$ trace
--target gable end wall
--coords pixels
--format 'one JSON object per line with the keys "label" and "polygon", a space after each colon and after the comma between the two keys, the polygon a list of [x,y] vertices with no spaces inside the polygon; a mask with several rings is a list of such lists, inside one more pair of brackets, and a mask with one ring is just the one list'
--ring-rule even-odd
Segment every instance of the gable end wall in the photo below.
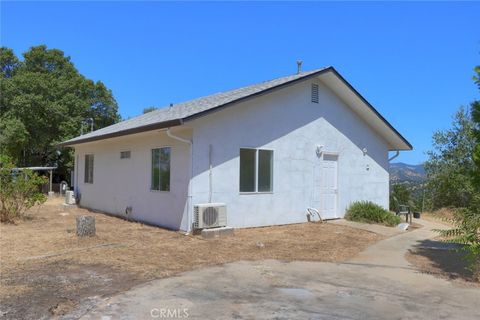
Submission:
{"label": "gable end wall", "polygon": [[[227,203],[228,225],[235,227],[245,227],[302,222],[306,221],[305,211],[308,206],[315,206],[314,170],[322,159],[317,157],[316,150],[317,145],[322,145],[325,151],[338,153],[338,216],[343,217],[345,210],[351,202],[361,200],[370,200],[388,209],[389,202],[388,146],[386,141],[381,137],[320,81],[315,81],[319,86],[319,103],[312,103],[310,92],[313,80],[303,82],[255,99],[241,103],[198,119],[185,123],[193,128],[193,173],[192,186],[193,194],[192,203],[207,203],[209,199],[209,144],[212,149],[212,201]],[[241,147],[265,148],[274,150],[274,187],[272,193],[256,194],[239,194],[239,151]],[[368,154],[362,153],[365,147]]]}

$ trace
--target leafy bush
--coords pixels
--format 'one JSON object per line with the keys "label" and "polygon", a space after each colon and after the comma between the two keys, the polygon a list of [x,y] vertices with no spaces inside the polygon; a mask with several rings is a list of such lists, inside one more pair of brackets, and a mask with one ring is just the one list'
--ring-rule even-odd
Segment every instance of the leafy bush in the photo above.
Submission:
{"label": "leafy bush", "polygon": [[40,192],[40,186],[47,182],[47,178],[39,176],[31,170],[26,170],[19,172],[12,171],[13,166],[9,165],[5,165],[0,168],[0,221],[12,223],[18,218],[23,218],[27,210],[36,204],[42,203],[46,201],[46,196]]}
{"label": "leafy bush", "polygon": [[401,219],[397,216],[374,203],[369,201],[359,201],[350,205],[344,218],[348,220],[366,223],[374,223],[381,224],[389,226],[394,226],[400,223]]}
{"label": "leafy bush", "polygon": [[[391,187],[390,201],[390,210],[392,211],[396,211],[397,209],[397,202],[398,200],[398,204],[400,204],[404,205],[409,204],[410,200],[410,192],[407,187],[403,184],[396,184]],[[397,200],[396,202],[395,199],[397,199]]]}

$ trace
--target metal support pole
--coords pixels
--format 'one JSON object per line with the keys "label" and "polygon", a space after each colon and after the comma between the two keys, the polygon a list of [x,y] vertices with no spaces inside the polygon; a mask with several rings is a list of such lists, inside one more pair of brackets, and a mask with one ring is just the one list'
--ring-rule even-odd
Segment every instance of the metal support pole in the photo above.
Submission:
{"label": "metal support pole", "polygon": [[52,170],[49,170],[49,192],[52,192]]}

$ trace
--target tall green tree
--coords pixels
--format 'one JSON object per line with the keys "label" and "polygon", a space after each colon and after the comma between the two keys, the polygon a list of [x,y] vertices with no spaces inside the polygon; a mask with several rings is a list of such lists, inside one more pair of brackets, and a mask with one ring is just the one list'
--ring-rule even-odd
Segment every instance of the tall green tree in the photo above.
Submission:
{"label": "tall green tree", "polygon": [[119,121],[118,106],[111,91],[100,81],[95,82],[83,76],[76,68],[69,57],[60,50],[56,49],[48,49],[44,44],[31,48],[23,54],[23,60],[18,59],[12,50],[4,47],[0,49],[0,86],[1,90],[0,107],[0,152],[12,158],[16,166],[51,165],[58,165],[61,172],[65,173],[72,165],[71,151],[57,148],[57,144],[80,134],[82,122],[87,118],[94,118],[94,130],[110,125]]}
{"label": "tall green tree", "polygon": [[390,210],[392,211],[396,211],[398,205],[406,205],[410,203],[410,200],[411,194],[408,188],[403,184],[396,184],[391,187],[390,200]]}
{"label": "tall green tree", "polygon": [[[446,230],[436,230],[442,235],[448,238],[447,241],[464,244],[459,251],[463,251],[476,280],[480,282],[480,101],[475,101],[471,103],[471,118],[462,122],[464,124],[460,132],[465,134],[455,137],[455,141],[462,140],[464,146],[459,153],[453,153],[461,156],[459,163],[466,165],[461,175],[452,174],[451,179],[451,188],[460,191],[464,188],[459,188],[460,185],[466,189],[460,204],[460,208],[456,210],[452,220],[453,228]],[[480,67],[476,66],[474,80],[480,91]],[[450,144],[445,146],[445,149],[453,149],[459,144]],[[472,142],[463,141],[470,138]],[[458,173],[458,168],[452,173]],[[457,194],[457,196],[462,196],[462,194]],[[459,181],[464,178],[463,182]],[[468,199],[468,202],[463,202]]]}
{"label": "tall green tree", "polygon": [[[475,181],[475,185],[480,192],[480,101],[476,100],[471,103],[472,112],[472,116],[475,126],[475,130],[474,134],[478,143],[476,144],[473,156],[474,161],[476,166],[474,175]],[[480,92],[480,65],[474,68],[475,75],[474,75],[473,79]]]}
{"label": "tall green tree", "polygon": [[4,78],[8,78],[12,77],[14,73],[18,66],[19,62],[18,58],[17,58],[12,50],[8,48],[2,47],[0,49],[0,67],[1,77]]}
{"label": "tall green tree", "polygon": [[475,124],[468,109],[461,107],[454,116],[451,128],[443,131],[438,131],[433,134],[433,149],[427,153],[428,159],[425,165],[425,169],[428,181],[427,186],[431,209],[437,209],[443,207],[467,207],[470,203],[475,193],[472,176],[475,166],[472,156],[476,143],[474,130]]}

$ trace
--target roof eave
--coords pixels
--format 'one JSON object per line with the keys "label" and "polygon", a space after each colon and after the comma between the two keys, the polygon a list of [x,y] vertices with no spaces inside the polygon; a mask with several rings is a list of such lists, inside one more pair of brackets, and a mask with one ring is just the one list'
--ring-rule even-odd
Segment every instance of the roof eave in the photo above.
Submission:
{"label": "roof eave", "polygon": [[84,143],[96,141],[133,134],[167,128],[181,125],[183,123],[182,119],[168,120],[170,121],[161,122],[139,127],[134,128],[120,131],[98,136],[91,137],[87,137],[82,139],[81,136],[77,139],[68,140],[57,145],[63,147],[72,146]]}
{"label": "roof eave", "polygon": [[374,112],[376,116],[386,124],[389,128],[391,130],[400,138],[407,148],[394,148],[388,150],[390,151],[404,151],[413,150],[413,147],[408,140],[401,135],[369,102],[338,72],[335,68],[331,67],[331,71],[354,93],[368,108]]}
{"label": "roof eave", "polygon": [[413,147],[410,145],[406,146],[408,147],[392,147],[387,150],[389,151],[409,151],[413,150]]}
{"label": "roof eave", "polygon": [[334,67],[330,66],[312,73],[267,89],[235,100],[218,106],[189,116],[182,118],[152,124],[102,135],[98,136],[84,138],[82,139],[81,137],[63,142],[57,145],[64,147],[116,137],[165,128],[181,125],[186,121],[190,121],[207,115],[233,105],[264,95],[268,94],[273,91],[290,86],[308,79],[313,78],[325,73],[331,72],[361,100],[402,142],[403,146],[399,147],[392,146],[389,151],[403,150],[405,151],[413,149],[412,145],[370,104],[351,84],[338,73]]}

